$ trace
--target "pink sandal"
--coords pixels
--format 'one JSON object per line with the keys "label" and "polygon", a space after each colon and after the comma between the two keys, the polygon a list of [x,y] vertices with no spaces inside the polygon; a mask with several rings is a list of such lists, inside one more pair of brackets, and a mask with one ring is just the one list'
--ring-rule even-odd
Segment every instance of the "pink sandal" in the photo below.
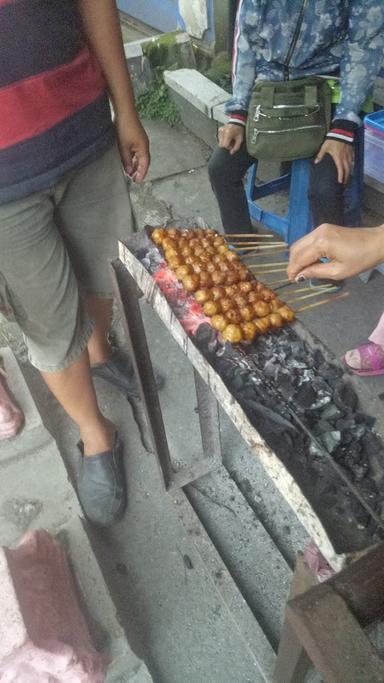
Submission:
{"label": "pink sandal", "polygon": [[24,418],[22,413],[13,400],[10,395],[6,380],[5,372],[1,364],[1,358],[0,361],[0,440],[7,439],[15,436],[22,428]]}
{"label": "pink sandal", "polygon": [[359,345],[355,350],[359,353],[361,361],[361,369],[354,368],[348,364],[345,355],[341,359],[351,372],[360,376],[378,376],[384,374],[384,349],[379,345],[369,341],[367,343]]}

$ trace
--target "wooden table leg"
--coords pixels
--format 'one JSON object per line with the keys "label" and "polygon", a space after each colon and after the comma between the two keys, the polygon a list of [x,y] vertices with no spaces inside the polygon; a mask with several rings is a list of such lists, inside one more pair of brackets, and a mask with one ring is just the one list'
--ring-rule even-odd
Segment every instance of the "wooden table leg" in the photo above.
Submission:
{"label": "wooden table leg", "polygon": [[[303,683],[305,677],[312,665],[303,646],[298,639],[294,630],[289,622],[286,615],[282,630],[273,679],[273,683]],[[309,569],[304,561],[302,554],[298,554],[290,590],[289,599],[296,597],[310,588],[317,585],[318,581]]]}

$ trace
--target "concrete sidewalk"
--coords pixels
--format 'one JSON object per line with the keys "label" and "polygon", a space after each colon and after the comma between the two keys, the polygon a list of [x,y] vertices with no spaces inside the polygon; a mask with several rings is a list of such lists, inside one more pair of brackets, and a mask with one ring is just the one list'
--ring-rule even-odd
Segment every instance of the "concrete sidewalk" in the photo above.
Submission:
{"label": "concrete sidewalk", "polygon": [[[92,544],[117,608],[120,620],[135,653],[145,661],[155,681],[162,683],[258,683],[270,677],[295,555],[307,542],[306,534],[257,461],[252,457],[229,422],[223,418],[221,424],[224,461],[227,467],[201,480],[188,491],[188,497],[163,494],[155,459],[143,449],[128,403],[100,379],[97,389],[102,409],[117,424],[126,445],[126,463],[129,486],[129,507],[125,519],[110,531],[101,532],[90,531]],[[218,210],[209,185],[206,167],[211,150],[183,127],[172,128],[161,122],[146,122],[151,144],[153,161],[148,179],[144,185],[132,188],[131,195],[139,230],[147,223],[159,224],[172,218],[186,219],[200,216],[215,229],[220,227]],[[152,357],[167,375],[167,383],[160,396],[173,458],[187,459],[202,446],[198,435],[192,372],[179,348],[171,340],[147,305],[142,303]],[[303,322],[337,355],[366,338],[381,314],[384,298],[384,278],[377,272],[367,285],[355,278],[348,286],[351,296],[344,301],[303,314]],[[70,475],[75,476],[77,435],[71,423],[49,393],[36,371],[27,363],[20,334],[15,325],[3,324],[0,328],[0,346],[9,345],[14,350],[46,427],[53,436]],[[30,449],[23,463],[25,481],[31,477],[41,450],[38,445]],[[45,473],[50,482],[61,476],[62,464],[59,456],[53,452]],[[377,378],[366,382],[375,397],[384,393],[384,380]],[[0,508],[0,544],[9,541],[4,510]],[[22,529],[45,525],[45,518],[38,510]],[[30,435],[26,433],[13,441],[12,448],[22,452]],[[58,513],[56,501],[51,497],[48,506],[53,517]],[[243,483],[242,491],[228,471],[236,473]],[[220,554],[210,545],[205,529],[213,537]],[[121,340],[121,330],[117,320],[115,333]],[[369,216],[370,223],[380,218]]]}

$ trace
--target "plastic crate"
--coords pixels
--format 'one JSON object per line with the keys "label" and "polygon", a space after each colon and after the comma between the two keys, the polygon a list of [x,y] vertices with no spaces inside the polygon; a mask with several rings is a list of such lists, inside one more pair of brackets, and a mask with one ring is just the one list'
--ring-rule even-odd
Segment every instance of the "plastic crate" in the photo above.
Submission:
{"label": "plastic crate", "polygon": [[384,184],[384,110],[380,110],[366,116],[364,121],[365,133],[365,142],[364,167],[365,173],[379,182]]}

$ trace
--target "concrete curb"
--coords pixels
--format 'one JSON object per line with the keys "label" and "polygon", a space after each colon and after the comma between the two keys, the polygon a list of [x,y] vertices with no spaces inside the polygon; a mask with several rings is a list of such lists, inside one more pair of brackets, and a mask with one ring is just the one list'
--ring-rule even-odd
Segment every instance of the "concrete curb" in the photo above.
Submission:
{"label": "concrete curb", "polygon": [[160,65],[151,62],[151,52],[155,53],[156,45],[158,48],[156,56],[156,60],[166,60],[162,67],[171,66],[167,59],[171,58],[172,62],[176,60],[175,67],[195,67],[195,58],[191,38],[186,32],[179,33],[159,34],[123,44],[126,58],[133,84],[136,98],[147,93],[151,88],[153,81],[153,68]]}
{"label": "concrete curb", "polygon": [[176,104],[180,110],[183,123],[188,128],[198,137],[211,147],[216,145],[216,141],[218,123],[225,122],[224,104],[230,97],[227,92],[196,70],[183,68],[173,71],[164,71],[164,79]]}

